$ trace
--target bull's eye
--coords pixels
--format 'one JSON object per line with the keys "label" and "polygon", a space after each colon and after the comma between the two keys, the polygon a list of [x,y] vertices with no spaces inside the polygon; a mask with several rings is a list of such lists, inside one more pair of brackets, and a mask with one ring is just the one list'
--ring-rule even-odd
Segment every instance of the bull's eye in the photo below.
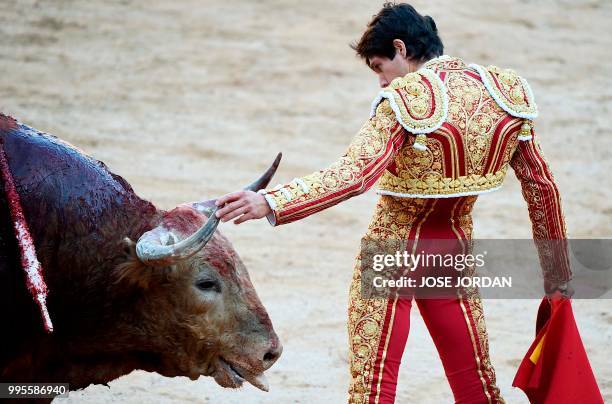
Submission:
{"label": "bull's eye", "polygon": [[196,285],[200,290],[205,291],[213,291],[218,292],[220,291],[220,287],[218,283],[216,281],[212,280],[201,280],[196,283]]}

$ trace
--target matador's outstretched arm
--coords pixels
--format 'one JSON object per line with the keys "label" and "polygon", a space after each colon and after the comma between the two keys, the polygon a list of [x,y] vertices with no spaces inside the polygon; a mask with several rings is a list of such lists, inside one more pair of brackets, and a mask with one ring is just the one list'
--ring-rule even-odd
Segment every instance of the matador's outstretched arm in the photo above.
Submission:
{"label": "matador's outstretched arm", "polygon": [[383,101],[376,110],[376,114],[363,125],[342,157],[327,168],[268,190],[262,191],[273,212],[267,217],[272,225],[286,224],[306,217],[366,191],[373,185],[396,155],[405,140],[405,131],[397,121],[388,101]]}

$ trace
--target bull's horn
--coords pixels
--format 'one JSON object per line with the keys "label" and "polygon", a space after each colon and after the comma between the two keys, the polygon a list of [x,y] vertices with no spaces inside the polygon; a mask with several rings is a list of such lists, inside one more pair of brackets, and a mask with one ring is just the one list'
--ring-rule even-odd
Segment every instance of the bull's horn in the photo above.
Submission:
{"label": "bull's horn", "polygon": [[[266,187],[269,183],[274,175],[278,167],[282,157],[282,153],[278,153],[273,163],[261,177],[243,189],[247,190],[256,191]],[[193,208],[210,216],[211,212],[215,211],[216,207],[216,199],[211,199],[205,201],[195,202],[191,204]]]}
{"label": "bull's horn", "polygon": [[[187,238],[177,243],[174,240],[168,230],[161,225],[143,234],[139,239],[136,245],[136,253],[139,260],[147,265],[160,266],[166,266],[179,261],[189,258],[203,248],[212,237],[219,222],[215,214],[218,208],[214,205],[214,201],[209,201],[193,204],[197,209],[200,204],[211,205],[209,218],[203,226],[193,234]],[[247,190],[256,191],[267,186],[277,169],[283,154],[279,153],[273,163],[260,178],[243,189]]]}

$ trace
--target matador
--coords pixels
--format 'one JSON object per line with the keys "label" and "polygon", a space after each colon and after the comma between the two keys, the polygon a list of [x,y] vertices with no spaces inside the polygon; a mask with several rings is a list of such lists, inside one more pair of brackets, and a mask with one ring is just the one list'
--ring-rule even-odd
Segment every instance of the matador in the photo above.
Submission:
{"label": "matador", "polygon": [[[266,216],[273,226],[290,223],[316,213],[364,192],[378,182],[380,196],[365,237],[371,239],[411,240],[416,243],[430,239],[454,239],[468,241],[472,239],[472,209],[479,195],[499,189],[510,166],[519,179],[528,208],[535,240],[565,240],[566,233],[558,189],[539,145],[533,123],[538,114],[532,91],[526,80],[510,69],[466,63],[460,58],[443,55],[443,47],[432,17],[420,15],[408,4],[386,4],[370,23],[359,42],[353,47],[378,77],[382,90],[373,101],[371,115],[353,139],[345,153],[329,167],[259,193],[240,191],[223,196],[217,203],[223,207],[217,214],[225,221],[235,219],[237,223]],[[447,298],[367,297],[362,293],[361,251],[357,256],[349,295],[348,320],[350,371],[349,403],[394,403],[400,360],[408,337],[411,305],[416,302],[441,359],[456,403],[503,403],[489,356],[488,338],[480,295],[476,287]],[[567,256],[561,253],[551,260],[542,246],[539,250],[546,292],[559,291],[569,298],[571,273]]]}

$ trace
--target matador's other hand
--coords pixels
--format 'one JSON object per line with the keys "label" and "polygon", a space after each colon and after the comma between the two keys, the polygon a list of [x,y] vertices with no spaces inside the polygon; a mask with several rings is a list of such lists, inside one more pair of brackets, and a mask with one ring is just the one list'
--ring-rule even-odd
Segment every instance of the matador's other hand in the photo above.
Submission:
{"label": "matador's other hand", "polygon": [[570,281],[562,283],[556,283],[545,280],[544,285],[545,293],[549,299],[556,295],[560,295],[566,298],[571,298],[575,292]]}
{"label": "matador's other hand", "polygon": [[252,191],[246,191],[245,190],[227,194],[216,200],[216,205],[222,208],[217,211],[216,215],[223,223],[231,220],[237,218],[233,223],[239,224],[248,220],[262,218],[271,213],[272,211],[263,195]]}

